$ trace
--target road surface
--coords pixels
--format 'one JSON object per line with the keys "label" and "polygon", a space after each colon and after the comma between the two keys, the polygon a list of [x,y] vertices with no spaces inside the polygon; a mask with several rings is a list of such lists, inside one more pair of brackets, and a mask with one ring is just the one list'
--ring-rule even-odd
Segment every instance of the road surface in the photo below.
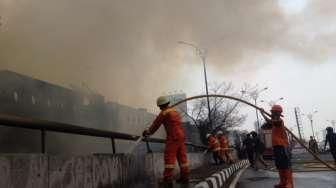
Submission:
{"label": "road surface", "polygon": [[[294,173],[294,182],[295,188],[336,188],[336,172],[329,171],[327,172],[310,172]],[[242,175],[236,187],[239,188],[272,188],[276,184],[277,184],[279,180],[278,175],[276,172],[267,171],[263,170],[256,171],[250,168],[248,168]]]}

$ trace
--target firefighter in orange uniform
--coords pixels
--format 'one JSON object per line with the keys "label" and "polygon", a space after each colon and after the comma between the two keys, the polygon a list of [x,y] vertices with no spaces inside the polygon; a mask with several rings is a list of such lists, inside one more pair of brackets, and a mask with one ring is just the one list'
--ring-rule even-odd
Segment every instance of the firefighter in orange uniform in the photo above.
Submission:
{"label": "firefighter in orange uniform", "polygon": [[272,138],[273,152],[275,160],[275,164],[279,172],[280,179],[280,183],[279,184],[274,186],[276,188],[293,188],[294,186],[293,182],[293,178],[291,166],[291,162],[289,150],[288,148],[289,144],[288,137],[284,124],[284,122],[281,117],[282,115],[283,110],[281,106],[279,105],[274,105],[271,110],[271,119],[269,119],[266,115],[264,111],[261,111],[263,116],[266,121],[272,125]]}
{"label": "firefighter in orange uniform", "polygon": [[177,160],[180,168],[181,176],[177,181],[179,183],[188,184],[189,180],[189,170],[187,156],[187,152],[185,144],[185,134],[184,130],[182,126],[181,116],[179,114],[174,108],[170,108],[169,105],[170,102],[168,98],[163,96],[157,99],[157,104],[161,111],[152,124],[148,129],[143,132],[143,136],[146,137],[155,133],[159,127],[163,124],[167,135],[166,141],[166,145],[164,153],[164,157],[165,167],[163,177],[164,175],[164,183],[166,187],[173,187],[173,173],[175,166],[176,160]]}
{"label": "firefighter in orange uniform", "polygon": [[211,151],[213,153],[213,157],[215,164],[220,164],[221,160],[220,154],[220,150],[221,150],[219,142],[216,137],[211,134],[207,134],[206,137],[208,141],[208,151]]}
{"label": "firefighter in orange uniform", "polygon": [[218,131],[217,134],[217,138],[220,144],[220,156],[222,161],[226,161],[225,162],[230,164],[234,162],[233,161],[232,157],[230,153],[229,145],[229,141],[225,135],[224,135],[222,131]]}

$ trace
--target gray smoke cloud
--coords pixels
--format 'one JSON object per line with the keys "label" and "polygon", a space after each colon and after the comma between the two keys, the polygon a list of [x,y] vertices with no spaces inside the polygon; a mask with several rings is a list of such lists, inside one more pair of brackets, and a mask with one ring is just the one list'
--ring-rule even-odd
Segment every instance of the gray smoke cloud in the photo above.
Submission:
{"label": "gray smoke cloud", "polygon": [[[3,24],[0,29],[0,68],[13,70],[55,83],[64,85],[86,83],[109,98],[127,104],[142,106],[153,103],[153,99],[164,90],[176,84],[177,80],[184,77],[179,70],[183,63],[181,48],[176,42],[180,40],[195,42],[209,50],[209,66],[217,66],[219,70],[228,72],[234,66],[248,58],[277,51],[283,51],[291,54],[308,62],[320,61],[329,56],[335,46],[335,41],[332,37],[334,32],[324,33],[320,31],[313,36],[301,34],[320,20],[314,20],[304,25],[299,24],[306,23],[303,15],[291,17],[286,16],[277,1],[262,0],[215,0],[211,1],[197,0],[143,0],[139,1],[129,0],[75,0],[71,1],[65,0],[52,1],[48,0],[1,0],[0,5],[0,12]],[[330,8],[335,7],[332,1],[314,1],[309,4],[307,8],[310,17],[322,19],[335,14]],[[266,62],[261,62],[260,66]]]}

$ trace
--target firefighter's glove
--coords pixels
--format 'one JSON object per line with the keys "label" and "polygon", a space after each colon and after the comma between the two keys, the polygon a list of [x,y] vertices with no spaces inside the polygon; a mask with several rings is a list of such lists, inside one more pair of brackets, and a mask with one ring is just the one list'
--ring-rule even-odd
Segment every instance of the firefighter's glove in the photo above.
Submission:
{"label": "firefighter's glove", "polygon": [[148,130],[144,130],[142,134],[143,137],[148,137],[150,134]]}

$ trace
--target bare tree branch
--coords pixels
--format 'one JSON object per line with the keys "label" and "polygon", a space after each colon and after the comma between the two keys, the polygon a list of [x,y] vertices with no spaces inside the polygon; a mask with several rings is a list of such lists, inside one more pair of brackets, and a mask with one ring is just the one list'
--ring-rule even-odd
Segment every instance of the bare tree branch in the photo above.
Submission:
{"label": "bare tree branch", "polygon": [[197,120],[182,109],[179,110],[181,111],[187,116],[194,122],[194,125],[197,129],[198,127]]}
{"label": "bare tree branch", "polygon": [[[215,131],[221,129],[225,129],[238,126],[242,124],[247,117],[239,113],[240,102],[232,101],[223,98],[219,98],[215,97],[216,98],[210,98],[211,109],[210,110],[210,115],[212,126],[210,126],[206,123],[208,118],[207,108],[206,105],[206,101],[202,100],[195,102],[191,115],[195,120],[194,123],[196,122],[202,130]],[[210,92],[217,94],[229,95],[234,96],[239,96],[239,98],[244,98],[245,94],[249,87],[245,84],[241,91],[235,92],[234,88],[232,83],[221,83],[219,84],[215,84],[211,85]]]}

